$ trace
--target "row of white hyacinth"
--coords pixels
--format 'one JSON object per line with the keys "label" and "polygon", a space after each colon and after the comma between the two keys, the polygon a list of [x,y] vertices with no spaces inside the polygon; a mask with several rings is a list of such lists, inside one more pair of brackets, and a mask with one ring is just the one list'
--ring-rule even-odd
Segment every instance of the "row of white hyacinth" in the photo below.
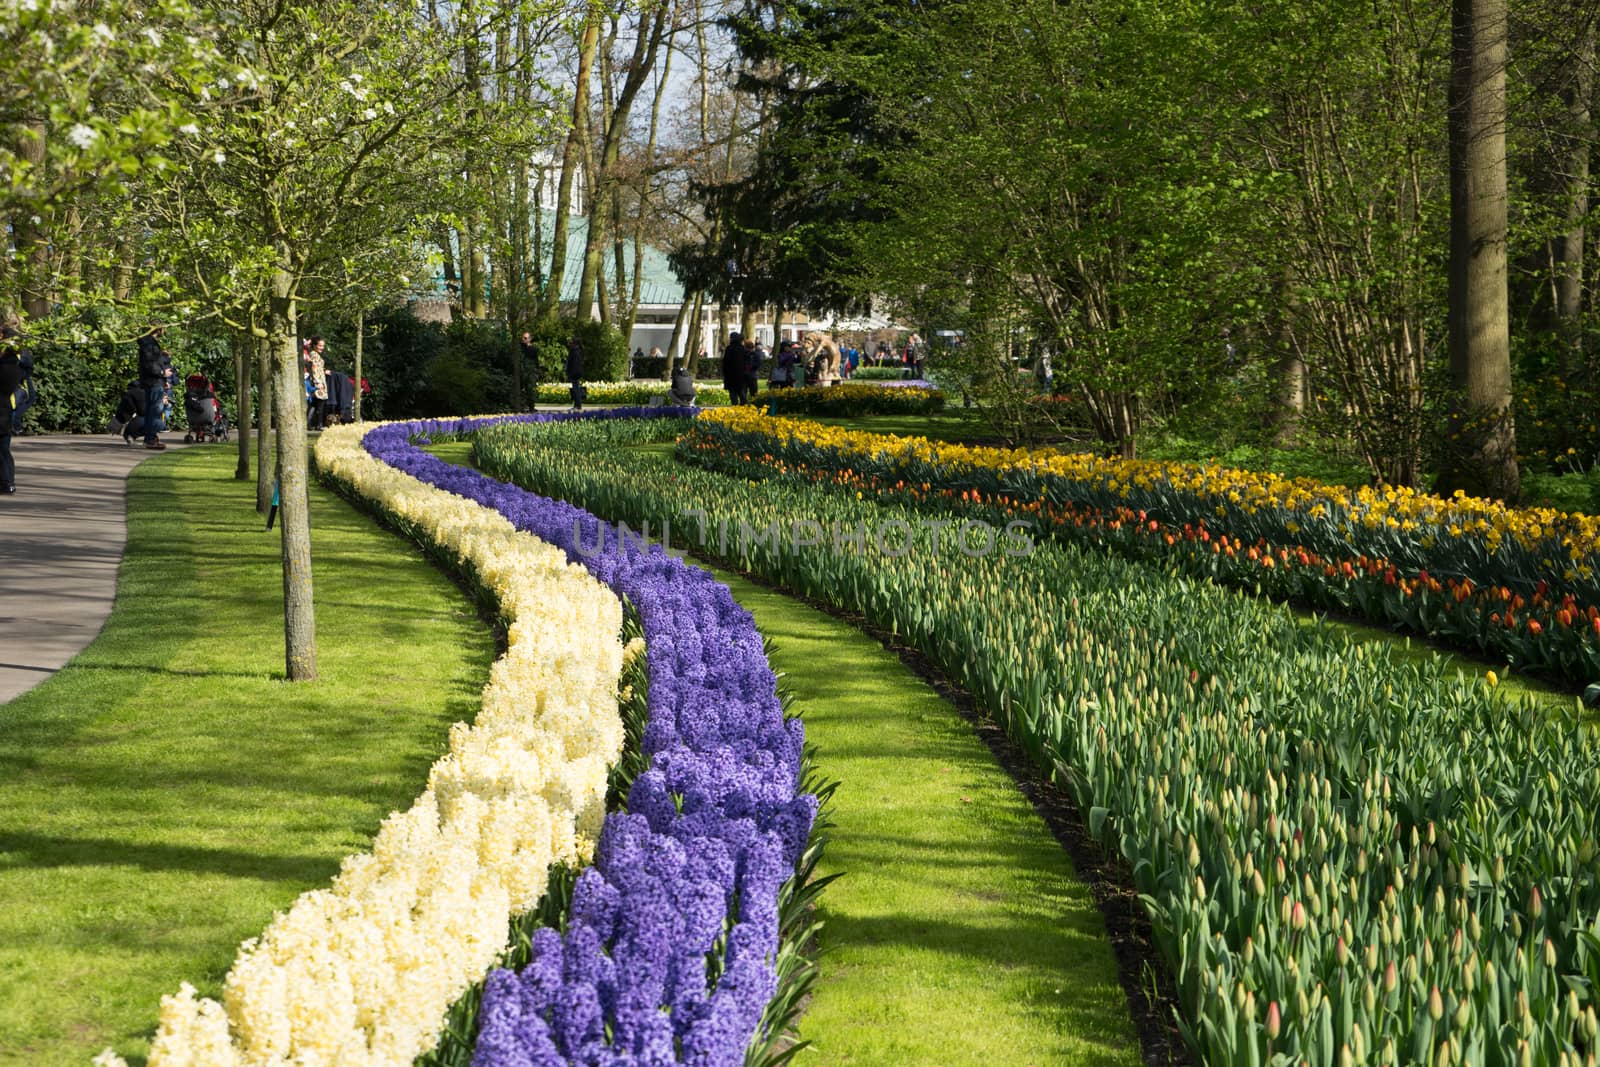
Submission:
{"label": "row of white hyacinth", "polygon": [[[410,809],[385,820],[369,853],[349,857],[331,887],[307,892],[239,951],[219,1002],[198,997],[190,984],[163,999],[150,1067],[272,1067],[276,1065],[401,1066],[435,1046],[448,1008],[490,969],[505,946],[512,917],[533,907],[544,894],[551,863],[588,863],[603,819],[608,771],[620,754],[624,734],[617,708],[617,687],[625,651],[619,636],[623,612],[616,595],[553,547],[520,531],[492,510],[426,485],[368,456],[359,443],[366,428],[329,428],[315,448],[319,467],[459,558],[496,597],[509,623],[507,654],[493,665],[476,723],[452,726],[448,752],[432,767],[427,788]],[[96,1063],[121,1064],[109,1050]]]}

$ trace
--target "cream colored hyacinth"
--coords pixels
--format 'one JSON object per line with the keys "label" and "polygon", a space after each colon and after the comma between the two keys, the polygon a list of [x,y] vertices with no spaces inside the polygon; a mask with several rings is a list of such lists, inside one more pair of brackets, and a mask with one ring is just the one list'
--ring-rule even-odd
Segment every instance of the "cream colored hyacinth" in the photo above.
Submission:
{"label": "cream colored hyacinth", "polygon": [[[369,853],[349,857],[330,887],[305,893],[257,938],[244,943],[225,982],[222,1003],[199,997],[189,983],[163,999],[150,1067],[399,1067],[436,1045],[447,1008],[487,973],[505,944],[511,919],[540,901],[552,862],[588,862],[604,816],[608,772],[624,743],[616,693],[623,660],[621,604],[615,595],[554,547],[516,529],[500,514],[411,478],[368,456],[359,443],[366,426],[329,428],[316,446],[317,464],[469,563],[510,618],[507,654],[493,665],[476,722],[451,727],[448,752],[432,767],[426,789],[411,808],[384,821]],[[124,1063],[109,1049],[93,1062],[102,1067]]]}

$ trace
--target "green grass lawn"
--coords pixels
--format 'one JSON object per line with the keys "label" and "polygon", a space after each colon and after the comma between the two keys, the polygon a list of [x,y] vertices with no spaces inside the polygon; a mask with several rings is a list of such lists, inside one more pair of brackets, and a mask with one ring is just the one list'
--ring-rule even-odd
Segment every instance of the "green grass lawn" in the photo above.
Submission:
{"label": "green grass lawn", "polygon": [[821,896],[817,917],[823,921],[819,980],[799,1032],[814,1045],[798,1062],[834,1065],[1137,1065],[1140,1050],[1100,912],[1052,833],[959,713],[895,656],[852,626],[737,576],[717,572],[778,647],[772,662],[794,690],[822,773],[838,780],[830,841],[820,874],[843,873]]}
{"label": "green grass lawn", "polygon": [[159,998],[187,980],[214,997],[241,940],[255,935],[302,891],[327,884],[346,855],[368,848],[382,818],[419,795],[452,721],[472,718],[495,651],[493,638],[465,596],[414,549],[320,488],[312,491],[320,681],[292,686],[284,682],[278,534],[265,532],[253,508],[254,484],[233,482],[231,449],[216,448],[170,454],[137,467],[129,485],[129,536],[113,614],[98,639],[60,674],[0,709],[0,1064],[82,1064],[107,1044],[140,1063],[157,1017]]}

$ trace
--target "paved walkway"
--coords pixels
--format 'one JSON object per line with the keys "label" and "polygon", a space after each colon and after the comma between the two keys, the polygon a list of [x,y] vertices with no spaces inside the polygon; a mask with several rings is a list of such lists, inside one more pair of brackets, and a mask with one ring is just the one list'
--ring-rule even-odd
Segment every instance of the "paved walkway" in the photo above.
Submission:
{"label": "paved walkway", "polygon": [[[126,478],[133,467],[156,453],[109,436],[13,436],[12,448],[16,463],[16,494],[0,496],[0,703],[5,703],[45,680],[95,639],[111,611],[126,535]],[[181,436],[167,435],[166,442],[181,448]]]}

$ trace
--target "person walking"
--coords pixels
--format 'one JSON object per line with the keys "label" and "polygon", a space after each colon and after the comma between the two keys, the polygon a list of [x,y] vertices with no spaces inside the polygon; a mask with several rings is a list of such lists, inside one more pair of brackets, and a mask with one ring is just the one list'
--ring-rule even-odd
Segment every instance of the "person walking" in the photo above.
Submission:
{"label": "person walking", "polygon": [[730,397],[730,403],[736,406],[744,403],[746,385],[744,343],[741,335],[737,330],[729,334],[729,341],[723,353],[722,364],[722,374],[724,385]]}
{"label": "person walking", "polygon": [[567,342],[566,375],[570,383],[570,393],[574,411],[581,411],[586,392],[583,385],[584,365],[585,354],[580,340],[575,336]]}
{"label": "person walking", "polygon": [[[524,390],[533,397],[533,409],[537,407],[539,384],[539,348],[534,341],[530,332],[524,331],[521,335],[518,343],[523,366],[523,374],[526,385]],[[518,395],[515,399],[514,407],[518,410],[522,409],[524,397]]]}
{"label": "person walking", "polygon": [[143,431],[145,447],[152,450],[163,450],[167,447],[158,437],[163,424],[161,417],[171,360],[161,343],[165,328],[158,325],[152,327],[146,334],[138,339],[139,369],[139,383],[146,393]]}
{"label": "person walking", "polygon": [[325,428],[327,406],[329,394],[325,358],[325,339],[320,336],[313,336],[308,341],[306,355],[306,372],[309,383],[308,394],[311,398],[310,411],[308,418],[308,429],[321,430]]}
{"label": "person walking", "polygon": [[20,344],[20,334],[14,327],[7,325],[0,328],[0,397],[4,398],[4,406],[0,410],[0,494],[10,495],[15,493],[14,462],[11,450],[13,431],[12,411],[23,382],[23,351]]}
{"label": "person walking", "polygon": [[744,346],[744,370],[746,403],[755,404],[757,399],[759,375],[763,360],[763,354],[757,339],[746,339]]}

